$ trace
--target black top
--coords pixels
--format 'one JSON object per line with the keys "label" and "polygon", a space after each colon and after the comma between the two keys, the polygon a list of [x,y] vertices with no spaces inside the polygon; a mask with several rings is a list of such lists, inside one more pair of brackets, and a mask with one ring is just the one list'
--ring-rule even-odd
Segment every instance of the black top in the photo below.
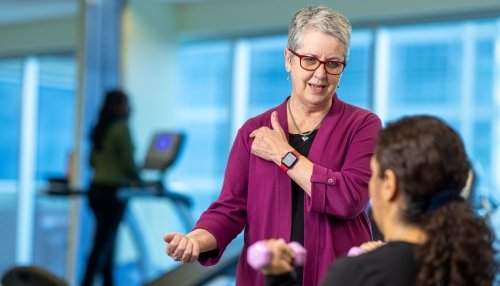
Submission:
{"label": "black top", "polygon": [[359,285],[368,286],[372,285],[397,286],[403,285],[408,286],[414,285],[418,270],[418,264],[415,258],[416,245],[410,243],[397,241],[399,242],[390,242],[376,250],[356,257],[346,257],[340,259],[330,267],[321,285],[341,285],[350,286]]}
{"label": "black top", "polygon": [[[304,245],[304,191],[296,182],[292,180],[292,186],[291,184],[292,194],[292,218],[291,241],[295,241],[301,243],[299,244]],[[290,145],[296,150],[303,156],[307,157],[315,137],[317,133],[317,129],[308,135],[308,139],[304,141],[302,135],[296,134],[290,134]],[[296,269],[299,285],[302,285],[303,267],[297,267]]]}
{"label": "black top", "polygon": [[[356,257],[344,257],[339,259],[329,267],[328,271],[320,286],[382,286],[410,286],[414,285],[418,271],[418,263],[415,259],[415,255],[416,245],[411,243],[399,242],[390,242],[383,246],[375,250]],[[292,272],[283,275],[266,277],[266,285],[271,286],[293,286],[298,285],[295,277]]]}

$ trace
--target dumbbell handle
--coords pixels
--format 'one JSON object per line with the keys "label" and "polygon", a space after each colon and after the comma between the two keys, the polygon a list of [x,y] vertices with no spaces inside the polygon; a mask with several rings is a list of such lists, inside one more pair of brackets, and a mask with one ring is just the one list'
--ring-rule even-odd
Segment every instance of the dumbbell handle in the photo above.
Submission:
{"label": "dumbbell handle", "polygon": [[[253,244],[248,248],[247,257],[247,261],[252,268],[256,270],[260,270],[270,264],[272,260],[272,253],[269,249],[264,241],[258,241]],[[293,266],[302,266],[305,262],[307,252],[305,248],[301,246],[299,242],[291,242],[287,245],[292,249],[293,253]]]}

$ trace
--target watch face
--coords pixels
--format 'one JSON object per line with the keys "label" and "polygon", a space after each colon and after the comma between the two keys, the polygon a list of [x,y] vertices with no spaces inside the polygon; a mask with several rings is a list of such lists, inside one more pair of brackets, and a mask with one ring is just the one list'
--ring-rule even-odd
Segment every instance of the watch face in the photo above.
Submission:
{"label": "watch face", "polygon": [[288,152],[284,157],[282,160],[282,163],[289,168],[294,164],[297,159],[296,155],[291,152]]}

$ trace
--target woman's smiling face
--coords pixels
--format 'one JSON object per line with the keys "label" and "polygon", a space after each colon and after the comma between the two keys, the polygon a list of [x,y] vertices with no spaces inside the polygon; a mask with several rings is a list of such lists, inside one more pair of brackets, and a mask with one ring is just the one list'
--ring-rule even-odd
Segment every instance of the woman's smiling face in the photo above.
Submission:
{"label": "woman's smiling face", "polygon": [[[290,51],[285,50],[286,69],[290,72],[290,78],[292,82],[292,95],[304,102],[315,105],[331,99],[338,85],[341,75],[334,75],[326,73],[323,63],[315,71],[310,71],[303,69],[300,65],[300,57],[293,55]],[[311,56],[323,61],[334,61],[345,62],[346,47],[344,43],[336,37],[322,32],[313,28],[304,30],[300,39],[300,48],[295,51],[297,54]]]}

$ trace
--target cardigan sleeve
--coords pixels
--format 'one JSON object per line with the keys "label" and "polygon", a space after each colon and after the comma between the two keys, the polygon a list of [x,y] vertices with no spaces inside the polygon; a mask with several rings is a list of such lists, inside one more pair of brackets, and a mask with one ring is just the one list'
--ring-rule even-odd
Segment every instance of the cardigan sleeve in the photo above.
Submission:
{"label": "cardigan sleeve", "polygon": [[218,262],[228,244],[242,231],[245,225],[246,216],[248,176],[249,156],[250,153],[246,135],[240,130],[236,137],[230,152],[221,192],[217,200],[211,204],[207,210],[203,213],[194,228],[197,229],[204,229],[211,233],[216,238],[218,249],[200,254],[199,261],[202,265],[212,265]]}
{"label": "cardigan sleeve", "polygon": [[340,167],[336,170],[318,164],[314,164],[311,178],[312,188],[312,195],[306,199],[308,211],[328,214],[343,219],[349,219],[357,216],[364,210],[369,201],[368,188],[368,183],[371,172],[370,169],[370,160],[375,148],[377,134],[381,127],[381,121],[374,113],[369,113],[365,116],[354,122],[358,124],[349,124],[353,130],[350,140],[346,141],[345,146],[334,147],[338,150],[344,150],[344,158]]}

